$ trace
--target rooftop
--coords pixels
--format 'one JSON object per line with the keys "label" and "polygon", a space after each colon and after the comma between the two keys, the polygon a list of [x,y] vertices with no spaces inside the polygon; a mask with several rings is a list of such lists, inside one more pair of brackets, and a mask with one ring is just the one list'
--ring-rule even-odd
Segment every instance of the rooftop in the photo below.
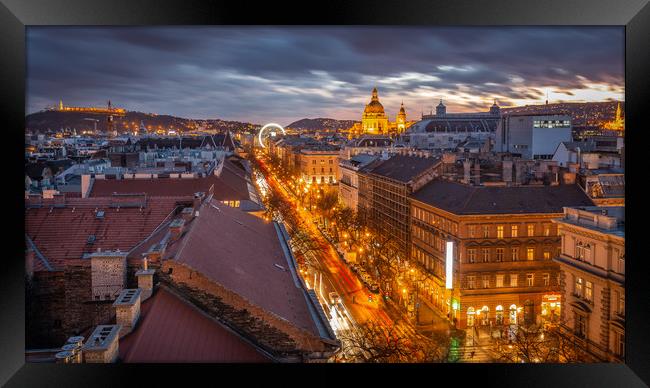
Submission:
{"label": "rooftop", "polygon": [[286,253],[281,241],[281,235],[275,224],[267,222],[260,218],[237,209],[225,206],[214,200],[205,200],[200,209],[200,216],[193,219],[184,237],[169,247],[166,256],[190,267],[263,309],[270,312],[315,335],[320,336],[319,330],[309,309],[303,289],[294,279]]}
{"label": "rooftop", "polygon": [[370,169],[370,173],[399,181],[406,183],[414,178],[428,169],[433,167],[440,162],[440,158],[436,157],[422,157],[397,154]]}
{"label": "rooftop", "polygon": [[258,351],[255,347],[233,332],[207,315],[191,304],[164,287],[160,287],[153,296],[142,304],[139,322],[135,330],[120,340],[119,349],[120,358],[126,363],[164,363],[187,362],[208,363],[231,362],[270,362],[269,358]]}
{"label": "rooftop", "polygon": [[508,187],[492,186],[472,186],[459,183],[435,179],[410,196],[414,199],[449,212],[460,215],[485,214],[522,214],[545,213],[563,213],[563,207],[572,206],[593,206],[593,202],[588,197],[577,185],[539,186],[512,186]]}
{"label": "rooftop", "polygon": [[148,196],[155,197],[184,196],[191,196],[197,192],[209,192],[210,187],[214,185],[214,198],[221,200],[246,200],[250,198],[245,172],[231,161],[225,159],[223,169],[220,175],[216,176],[212,174],[205,177],[187,178],[119,179],[95,179],[90,196],[95,197],[109,196],[115,193],[147,193]]}
{"label": "rooftop", "polygon": [[[100,198],[66,198],[63,207],[53,200],[42,199],[40,207],[25,206],[25,233],[52,268],[60,268],[68,259],[81,259],[83,255],[95,252],[99,249],[103,251],[119,251],[127,252],[144,240],[170,215],[184,198],[173,197],[161,198],[149,198],[145,207],[112,207],[113,198],[108,197]],[[34,262],[35,271],[48,269],[48,265],[40,258]],[[103,217],[98,217],[95,210],[104,212]]]}
{"label": "rooftop", "polygon": [[571,224],[579,226],[603,233],[625,238],[625,206],[610,206],[606,207],[594,206],[583,206],[581,207],[570,207],[565,208],[565,217],[559,220],[559,222]]}

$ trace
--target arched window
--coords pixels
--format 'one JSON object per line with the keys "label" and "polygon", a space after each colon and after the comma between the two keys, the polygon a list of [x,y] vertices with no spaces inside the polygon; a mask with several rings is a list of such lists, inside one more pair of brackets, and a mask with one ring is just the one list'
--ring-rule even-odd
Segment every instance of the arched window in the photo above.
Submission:
{"label": "arched window", "polygon": [[481,314],[482,320],[482,324],[484,325],[488,325],[489,323],[489,310],[488,306],[483,306],[481,310],[482,310]]}
{"label": "arched window", "polygon": [[509,324],[517,324],[517,306],[514,304],[512,304],[509,309]]}
{"label": "arched window", "polygon": [[499,305],[497,306],[496,307],[496,324],[499,325],[503,324],[503,306]]}
{"label": "arched window", "polygon": [[467,310],[467,326],[474,326],[475,314],[475,310],[473,307],[469,307]]}

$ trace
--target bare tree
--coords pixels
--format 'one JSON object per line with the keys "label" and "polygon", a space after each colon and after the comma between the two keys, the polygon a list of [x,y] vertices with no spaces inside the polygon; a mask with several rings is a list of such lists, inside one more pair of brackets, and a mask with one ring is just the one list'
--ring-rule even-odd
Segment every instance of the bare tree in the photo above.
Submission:
{"label": "bare tree", "polygon": [[339,334],[344,350],[335,357],[335,361],[341,361],[347,358],[351,358],[357,362],[378,363],[446,362],[449,357],[449,336],[441,332],[428,337],[417,334],[410,336],[406,336],[399,331],[397,322],[387,326],[376,321],[370,320],[355,328]]}
{"label": "bare tree", "polygon": [[586,358],[572,335],[557,327],[546,329],[542,326],[538,325],[531,325],[529,326],[518,326],[510,335],[498,340],[495,349],[495,357],[497,361],[504,362],[545,363],[555,363],[559,362],[564,363],[585,362]]}

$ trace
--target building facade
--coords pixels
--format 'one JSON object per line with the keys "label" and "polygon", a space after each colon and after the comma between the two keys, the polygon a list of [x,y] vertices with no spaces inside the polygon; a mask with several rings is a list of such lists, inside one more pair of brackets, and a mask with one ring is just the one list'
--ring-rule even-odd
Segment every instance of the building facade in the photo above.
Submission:
{"label": "building facade", "polygon": [[564,208],[563,217],[555,221],[561,238],[561,254],[554,260],[560,265],[561,275],[561,289],[566,302],[562,314],[562,328],[571,333],[582,349],[592,356],[595,361],[624,362],[625,350],[625,262],[624,207],[591,207]]}
{"label": "building facade", "polygon": [[559,143],[572,141],[572,127],[570,115],[533,115],[511,114],[503,117],[498,121],[496,133],[495,151],[519,154],[525,159],[552,159]]}
{"label": "building facade", "polygon": [[541,323],[545,321],[558,322],[562,307],[559,267],[552,259],[559,254],[560,240],[553,219],[561,216],[561,206],[540,199],[545,198],[558,203],[591,203],[587,197],[577,186],[505,187],[480,187],[437,180],[432,182],[411,197],[411,239],[410,260],[424,276],[416,291],[420,300],[447,315],[460,329],[473,326],[502,327],[513,325]]}
{"label": "building facade", "polygon": [[359,206],[369,217],[370,224],[377,234],[386,237],[390,237],[396,251],[401,253],[403,258],[407,258],[410,235],[409,230],[409,207],[408,196],[439,175],[442,163],[440,158],[431,157],[422,153],[418,155],[404,153],[395,155],[390,158],[368,166],[360,170],[359,175],[364,175],[359,180]]}
{"label": "building facade", "polygon": [[321,184],[333,184],[337,183],[339,163],[339,148],[325,145],[306,148],[301,149],[299,154],[300,158],[300,176],[306,182]]}
{"label": "building facade", "polygon": [[338,177],[339,183],[339,199],[345,206],[357,211],[359,199],[359,180],[358,173],[359,169],[378,159],[379,156],[367,154],[358,154],[349,159],[341,159],[339,163],[339,170],[340,176]]}

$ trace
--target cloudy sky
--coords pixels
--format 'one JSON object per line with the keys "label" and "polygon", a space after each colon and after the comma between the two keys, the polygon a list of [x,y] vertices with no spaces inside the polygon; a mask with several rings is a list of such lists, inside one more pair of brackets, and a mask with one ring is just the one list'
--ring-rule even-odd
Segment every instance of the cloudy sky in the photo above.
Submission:
{"label": "cloudy sky", "polygon": [[63,99],[65,105],[105,105],[108,98],[115,105],[126,109],[192,118],[215,118],[262,123],[274,121],[285,125],[300,118],[326,117],[358,120],[374,86],[390,118],[394,119],[401,101],[405,104],[408,118],[417,118],[422,111],[428,112],[443,97],[449,112],[486,111],[495,98],[503,106],[543,103],[548,92],[550,102],[624,100],[624,31],[622,27],[517,27],[455,27],[451,28],[429,27],[237,27],[27,27],[27,113],[36,112]]}

